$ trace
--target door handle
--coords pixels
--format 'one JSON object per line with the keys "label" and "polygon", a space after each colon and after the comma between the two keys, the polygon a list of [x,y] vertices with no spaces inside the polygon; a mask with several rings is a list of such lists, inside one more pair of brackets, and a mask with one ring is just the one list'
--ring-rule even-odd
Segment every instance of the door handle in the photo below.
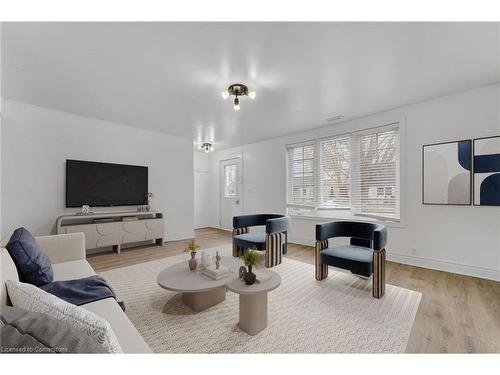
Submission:
{"label": "door handle", "polygon": [[240,200],[238,199],[236,199],[235,204],[238,205],[240,204]]}

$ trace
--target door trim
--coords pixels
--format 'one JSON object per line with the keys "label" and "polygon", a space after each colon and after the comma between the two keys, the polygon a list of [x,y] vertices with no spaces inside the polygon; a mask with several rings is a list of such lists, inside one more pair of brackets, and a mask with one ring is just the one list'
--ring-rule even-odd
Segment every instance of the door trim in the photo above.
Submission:
{"label": "door trim", "polygon": [[219,160],[218,167],[218,180],[219,192],[218,194],[219,202],[218,206],[219,216],[218,224],[220,229],[222,229],[222,200],[223,190],[222,192],[223,187],[221,183],[222,180],[221,175],[221,167],[222,163],[235,159],[239,159],[241,179],[241,183],[240,202],[242,215],[244,212],[244,185],[243,170],[244,172],[243,165],[243,152],[237,153],[233,156],[222,159]]}

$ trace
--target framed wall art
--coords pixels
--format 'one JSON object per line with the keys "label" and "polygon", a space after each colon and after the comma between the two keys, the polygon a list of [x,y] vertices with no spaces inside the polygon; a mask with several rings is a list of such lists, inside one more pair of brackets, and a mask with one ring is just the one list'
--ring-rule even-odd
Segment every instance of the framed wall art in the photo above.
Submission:
{"label": "framed wall art", "polygon": [[434,144],[424,145],[422,152],[422,203],[428,205],[471,205],[472,201],[472,140],[461,140]]}
{"label": "framed wall art", "polygon": [[487,206],[500,206],[500,136],[495,136],[491,137],[479,138],[473,140],[474,170],[474,205]]}

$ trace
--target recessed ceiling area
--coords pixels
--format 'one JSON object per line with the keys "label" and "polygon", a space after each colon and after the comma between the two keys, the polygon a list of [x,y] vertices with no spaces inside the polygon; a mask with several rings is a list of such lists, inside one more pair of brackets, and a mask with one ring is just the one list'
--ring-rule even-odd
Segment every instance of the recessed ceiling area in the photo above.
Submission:
{"label": "recessed ceiling area", "polygon": [[[2,94],[3,98],[189,138],[198,143],[208,142],[220,149],[253,142],[330,124],[326,119],[337,116],[348,119],[500,81],[500,28],[498,23],[167,23],[4,23],[2,27]],[[257,93],[257,99],[241,98],[241,111],[234,111],[220,93],[234,82],[241,82]]]}

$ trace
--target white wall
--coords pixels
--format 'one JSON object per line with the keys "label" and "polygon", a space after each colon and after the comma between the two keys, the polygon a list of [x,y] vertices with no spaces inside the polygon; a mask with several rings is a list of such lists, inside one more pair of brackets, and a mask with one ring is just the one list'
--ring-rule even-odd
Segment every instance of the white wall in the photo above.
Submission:
{"label": "white wall", "polygon": [[[310,131],[216,152],[211,155],[210,170],[211,200],[211,226],[219,226],[218,161],[243,153],[243,213],[268,212],[284,213],[286,208],[285,194],[286,190],[285,146],[292,143],[385,124],[404,119],[406,124],[406,145],[404,154],[406,177],[403,203],[406,207],[403,228],[389,227],[388,232],[388,258],[399,262],[500,280],[500,207],[423,206],[421,202],[421,159],[422,145],[444,141],[475,138],[500,134],[500,85],[497,84],[396,109]],[[319,220],[293,217],[290,233],[291,242],[314,244],[314,226]]]}
{"label": "white wall", "polygon": [[195,149],[194,154],[194,224],[195,228],[201,228],[209,226],[210,216],[209,191],[210,187],[209,178],[209,157],[207,153],[201,152]]}
{"label": "white wall", "polygon": [[[152,201],[153,210],[163,212],[166,217],[166,240],[189,238],[193,236],[193,162],[192,141],[164,134],[19,103],[5,100],[3,104],[2,169],[2,232],[6,237],[15,227],[24,226],[37,235],[54,233],[56,218],[63,213],[74,213],[77,209],[65,209],[65,159],[77,159],[149,166],[149,189],[155,196]],[[136,207],[126,207],[128,211]]]}
{"label": "white wall", "polygon": [[[2,39],[1,36],[2,26],[3,28],[1,21],[0,23],[0,149],[1,147],[2,131],[2,89],[1,91],[2,83],[2,74],[1,63],[2,57],[1,59],[2,52],[1,54],[2,48],[1,49],[2,42],[1,44]],[[1,222],[2,224],[1,215],[2,209],[1,188],[2,184],[1,167],[1,149],[0,150],[0,241],[3,237],[2,236],[2,227]]]}

